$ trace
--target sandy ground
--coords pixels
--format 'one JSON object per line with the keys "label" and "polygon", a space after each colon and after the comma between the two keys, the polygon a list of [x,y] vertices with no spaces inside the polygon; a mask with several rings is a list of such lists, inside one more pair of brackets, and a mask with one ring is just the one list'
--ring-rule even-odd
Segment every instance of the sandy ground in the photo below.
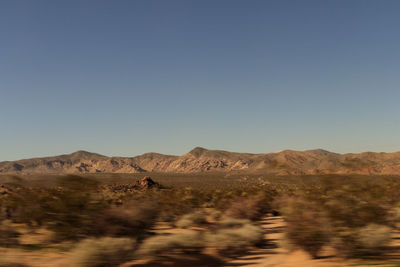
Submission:
{"label": "sandy ground", "polygon": [[[261,221],[260,224],[265,230],[265,237],[267,245],[263,248],[251,250],[245,255],[236,259],[227,262],[225,266],[235,266],[258,267],[268,266],[291,267],[303,267],[314,266],[318,267],[333,266],[384,266],[400,266],[400,250],[387,256],[387,260],[381,261],[344,260],[340,258],[334,257],[334,251],[328,248],[324,250],[322,259],[312,259],[308,254],[301,250],[298,250],[290,252],[280,247],[279,244],[283,237],[283,230],[285,225],[282,217],[268,217]],[[399,233],[395,233],[395,236],[391,245],[393,248],[397,248],[400,244],[399,237]]]}
{"label": "sandy ground", "polygon": [[[267,245],[263,248],[251,250],[245,255],[229,262],[224,266],[246,266],[250,267],[273,266],[284,266],[282,267],[291,266],[332,266],[327,260],[312,260],[308,255],[308,254],[300,250],[289,253],[284,249],[279,247],[279,242],[283,236],[284,220],[280,217],[270,217],[261,221],[260,224],[265,230],[265,241]],[[336,261],[333,266],[337,266],[339,265]]]}

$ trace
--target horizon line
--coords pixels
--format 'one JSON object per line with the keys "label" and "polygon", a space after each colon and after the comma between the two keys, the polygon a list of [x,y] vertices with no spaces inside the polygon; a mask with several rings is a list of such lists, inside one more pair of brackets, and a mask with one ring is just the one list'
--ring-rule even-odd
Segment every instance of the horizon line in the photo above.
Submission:
{"label": "horizon line", "polygon": [[165,153],[153,152],[152,151],[139,154],[131,156],[107,155],[89,151],[84,149],[80,149],[70,153],[57,154],[53,155],[41,156],[35,156],[27,158],[23,158],[14,160],[4,160],[0,161],[0,163],[26,160],[35,159],[42,159],[47,158],[64,156],[68,156],[79,153],[87,153],[110,158],[132,158],[148,154],[156,154],[168,156],[172,156],[179,157],[189,153],[197,149],[200,149],[208,151],[215,151],[242,154],[264,155],[271,154],[276,154],[284,152],[302,152],[321,151],[333,154],[344,155],[351,155],[368,153],[381,154],[390,154],[399,153],[400,151],[395,151],[391,152],[381,151],[380,152],[376,151],[351,152],[339,153],[341,152],[334,152],[326,149],[320,148],[300,150],[290,149],[284,149],[276,151],[270,152],[252,153],[254,152],[242,152],[232,151],[221,149],[210,149],[198,146],[197,146],[185,153],[180,155],[170,154]]}

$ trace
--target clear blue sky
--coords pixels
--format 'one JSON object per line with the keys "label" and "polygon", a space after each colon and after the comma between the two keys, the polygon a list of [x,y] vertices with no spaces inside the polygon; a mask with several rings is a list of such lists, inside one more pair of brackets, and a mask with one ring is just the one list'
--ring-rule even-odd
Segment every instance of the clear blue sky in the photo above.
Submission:
{"label": "clear blue sky", "polygon": [[300,150],[321,148],[337,152],[400,151],[400,1],[337,0],[331,1],[243,1],[228,0],[136,1],[60,1],[2,0],[0,4],[0,161],[67,153],[81,149],[109,155],[131,156],[151,151],[172,154],[184,154],[195,146],[246,152],[271,152],[284,149]]}

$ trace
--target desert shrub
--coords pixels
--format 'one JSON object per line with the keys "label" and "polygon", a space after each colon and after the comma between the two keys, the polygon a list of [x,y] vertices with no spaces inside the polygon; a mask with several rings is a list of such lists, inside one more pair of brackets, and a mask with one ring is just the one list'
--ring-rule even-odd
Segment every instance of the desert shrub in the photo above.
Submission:
{"label": "desert shrub", "polygon": [[96,223],[94,226],[96,235],[119,237],[123,237],[124,236],[141,238],[146,231],[153,226],[157,218],[159,211],[156,205],[148,201],[136,201],[123,205],[125,206],[111,208],[97,215]]}
{"label": "desert shrub", "polygon": [[150,201],[145,198],[141,200],[123,202],[123,206],[112,206],[102,199],[93,189],[91,184],[85,186],[80,190],[77,189],[77,182],[74,178],[70,185],[63,180],[64,185],[67,183],[66,187],[44,189],[30,189],[26,188],[23,192],[16,195],[13,200],[13,219],[18,222],[25,223],[32,225],[44,225],[55,233],[54,237],[55,241],[60,241],[70,239],[79,239],[94,236],[107,236],[120,237],[124,236],[135,237],[142,235],[149,228],[153,225],[158,215],[158,208],[154,201]]}
{"label": "desert shrub", "polygon": [[199,252],[204,246],[204,242],[203,238],[201,234],[193,231],[189,232],[166,235],[162,235],[154,236],[144,240],[144,241],[140,247],[137,254],[141,256],[153,257],[159,255],[159,254],[176,250],[195,252]]}
{"label": "desert shrub", "polygon": [[206,212],[207,214],[207,221],[211,222],[215,222],[221,219],[222,215],[222,213],[220,211],[213,208],[207,208]]}
{"label": "desert shrub", "polygon": [[287,226],[285,235],[293,245],[302,249],[309,253],[313,258],[317,258],[320,251],[324,245],[329,243],[331,234],[329,222],[319,207],[312,203],[303,199],[295,198],[287,199],[286,205],[282,210],[283,214],[284,214]]}
{"label": "desert shrub", "polygon": [[235,228],[240,227],[244,225],[252,223],[249,220],[245,219],[239,219],[228,217],[224,217],[223,219],[218,222],[218,228]]}
{"label": "desert shrub", "polygon": [[370,224],[360,229],[358,236],[358,240],[363,248],[364,248],[371,251],[376,251],[385,247],[390,243],[391,239],[391,230],[388,226],[372,224]]}
{"label": "desert shrub", "polygon": [[156,192],[151,192],[150,198],[156,200],[160,208],[160,217],[165,221],[172,222],[176,220],[176,218],[193,211],[193,209],[198,208],[197,200],[190,194],[193,192],[183,189],[178,189],[176,190],[163,190]]}
{"label": "desert shrub", "polygon": [[71,191],[82,191],[87,192],[92,191],[97,189],[100,183],[96,180],[87,177],[75,175],[66,175],[58,177],[56,182],[58,186],[67,189]]}
{"label": "desert shrub", "polygon": [[42,205],[43,201],[42,200],[46,199],[46,200],[50,199],[50,193],[45,190],[38,190],[30,188],[25,188],[20,186],[14,188],[5,195],[2,199],[2,207],[5,212],[5,217],[13,220],[20,223],[35,224],[40,225],[46,217]]}
{"label": "desert shrub", "polygon": [[325,199],[318,198],[313,201],[320,204],[319,205],[323,206],[334,227],[347,227],[356,228],[365,226],[365,225],[373,223],[378,224],[386,224],[388,221],[389,210],[384,198],[385,192],[380,190],[378,185],[377,188],[369,186],[352,186],[348,185],[337,188],[326,193]]}
{"label": "desert shrub", "polygon": [[339,231],[333,240],[333,245],[336,249],[340,256],[349,258],[352,257],[365,257],[376,256],[380,255],[384,253],[385,249],[391,240],[391,228],[383,225],[369,224],[369,225],[356,229],[343,229]]}
{"label": "desert shrub", "polygon": [[10,246],[17,245],[18,243],[18,236],[20,235],[13,227],[11,221],[7,220],[5,220],[1,222],[0,227],[0,246],[8,247]]}
{"label": "desert shrub", "polygon": [[72,266],[81,267],[113,267],[130,260],[133,256],[135,243],[132,239],[126,238],[119,238],[103,237],[105,238],[93,239],[86,239],[80,242],[72,252],[70,261]]}
{"label": "desert shrub", "polygon": [[270,196],[269,196],[264,193],[259,193],[255,195],[250,197],[241,197],[232,203],[230,207],[226,210],[226,214],[231,217],[235,218],[255,220],[259,219],[271,210],[271,200]]}
{"label": "desert shrub", "polygon": [[264,232],[262,228],[252,224],[248,223],[236,228],[223,228],[218,230],[214,233],[207,233],[205,236],[207,246],[214,248],[222,255],[233,255],[241,253],[247,250],[249,247],[261,244],[264,239]]}
{"label": "desert shrub", "polygon": [[48,228],[55,232],[55,238],[58,240],[83,238],[88,236],[95,235],[95,226],[99,222],[95,219],[106,209],[106,205],[102,201],[95,198],[90,192],[66,191],[61,191],[56,193],[48,200],[42,202],[43,210],[45,216],[44,220]]}
{"label": "desert shrub", "polygon": [[[317,257],[319,250],[330,242],[337,250],[338,254],[345,257],[358,257],[369,254],[378,254],[382,252],[382,247],[390,237],[388,227],[394,225],[399,212],[395,209],[397,201],[397,195],[389,185],[377,183],[364,183],[352,180],[346,182],[342,181],[325,181],[325,185],[312,185],[295,192],[297,196],[284,199],[280,204],[284,216],[287,223],[286,235],[293,244],[309,252],[313,257]],[[370,230],[375,228],[375,234]]]}
{"label": "desert shrub", "polygon": [[331,243],[332,247],[336,249],[336,251],[337,255],[343,258],[348,258],[361,256],[357,253],[359,250],[359,245],[357,241],[357,229],[347,228],[341,228],[340,230],[336,232],[334,237],[332,239]]}
{"label": "desert shrub", "polygon": [[282,248],[283,249],[287,252],[293,252],[295,249],[295,247],[293,243],[289,237],[288,237],[286,233],[284,233],[282,237],[283,238],[278,239],[277,242],[278,247]]}
{"label": "desert shrub", "polygon": [[59,186],[50,188],[30,187],[19,187],[15,189],[7,196],[7,208],[13,221],[30,225],[44,225],[55,233],[54,238],[59,240],[83,238],[87,236],[93,235],[94,225],[96,224],[95,219],[99,213],[103,212],[107,207],[106,203],[100,198],[96,196],[96,188],[97,183],[89,179],[73,176],[60,177]]}
{"label": "desert shrub", "polygon": [[200,210],[187,214],[183,215],[176,223],[176,226],[182,228],[186,228],[192,226],[197,226],[206,224],[207,222],[206,218],[207,214],[206,212],[202,210]]}

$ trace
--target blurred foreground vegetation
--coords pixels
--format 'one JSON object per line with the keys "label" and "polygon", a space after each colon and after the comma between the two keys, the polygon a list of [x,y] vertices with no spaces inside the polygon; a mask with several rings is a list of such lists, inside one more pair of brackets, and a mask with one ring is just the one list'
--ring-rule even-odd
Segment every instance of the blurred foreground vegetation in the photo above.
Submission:
{"label": "blurred foreground vegetation", "polygon": [[[224,174],[212,173],[208,174],[150,174],[155,183],[141,175],[111,175],[28,177],[0,177],[0,253],[29,250],[42,251],[50,249],[63,256],[63,266],[162,266],[165,262],[178,261],[183,254],[206,261],[206,266],[221,266],[225,261],[246,253],[250,248],[268,246],[268,236],[258,222],[267,216],[282,216],[285,222],[284,237],[280,245],[289,252],[298,249],[305,250],[312,258],[320,258],[324,249],[328,247],[334,250],[335,256],[343,258],[374,259],[386,259],[392,252],[389,246],[399,226],[400,216],[400,177],[344,176],[267,177],[260,174],[247,175],[240,173]],[[15,262],[29,266],[33,263],[21,258]],[[0,261],[0,267],[12,263]]]}

